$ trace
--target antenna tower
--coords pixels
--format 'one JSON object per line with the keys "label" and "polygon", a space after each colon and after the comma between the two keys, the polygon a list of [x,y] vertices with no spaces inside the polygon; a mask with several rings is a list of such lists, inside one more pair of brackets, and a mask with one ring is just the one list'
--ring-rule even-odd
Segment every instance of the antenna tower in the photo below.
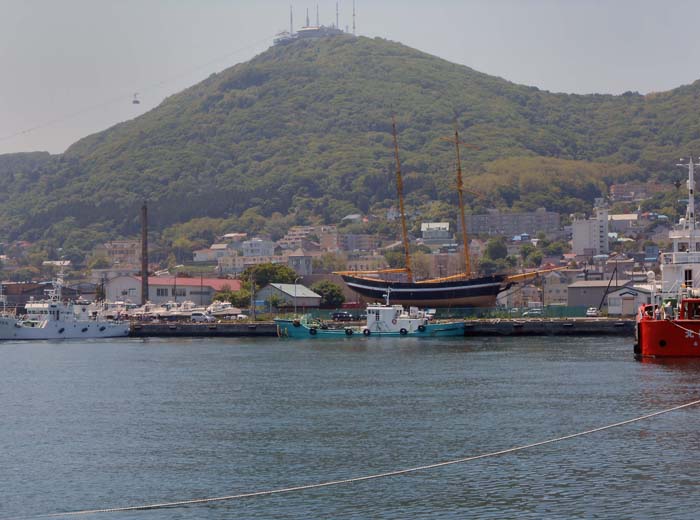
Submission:
{"label": "antenna tower", "polygon": [[336,4],[336,28],[339,29],[339,6],[337,1]]}
{"label": "antenna tower", "polygon": [[294,31],[293,30],[293,8],[291,4],[290,5],[290,35],[293,35]]}
{"label": "antenna tower", "polygon": [[319,17],[319,6],[320,5],[316,4],[316,26],[318,27],[320,26]]}
{"label": "antenna tower", "polygon": [[310,24],[309,19],[309,11],[307,6],[306,11],[306,27],[309,27]]}
{"label": "antenna tower", "polygon": [[355,22],[356,16],[355,4],[355,0],[353,0],[353,35],[357,34],[356,33],[356,26]]}

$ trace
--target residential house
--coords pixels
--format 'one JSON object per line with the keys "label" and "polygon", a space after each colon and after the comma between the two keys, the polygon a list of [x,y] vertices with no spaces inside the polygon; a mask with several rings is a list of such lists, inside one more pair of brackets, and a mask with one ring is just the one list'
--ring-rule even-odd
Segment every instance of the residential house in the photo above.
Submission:
{"label": "residential house", "polygon": [[141,259],[141,242],[138,240],[114,240],[100,245],[94,248],[92,253],[93,257],[103,257],[107,259],[111,265],[131,265],[135,266],[140,265]]}
{"label": "residential house", "polygon": [[541,231],[548,234],[558,232],[560,225],[560,217],[558,213],[546,211],[543,207],[533,212],[503,213],[495,209],[485,214],[472,214],[466,216],[466,224],[468,235],[475,235],[504,236],[509,237],[524,233],[535,236]]}
{"label": "residential house", "polygon": [[313,272],[313,255],[307,253],[301,249],[286,254],[287,262],[287,266],[294,270],[298,274],[302,276],[311,275]]}
{"label": "residential house", "polygon": [[271,257],[274,255],[275,243],[271,241],[258,238],[254,238],[242,243],[242,256],[247,257]]}
{"label": "residential house", "polygon": [[454,235],[450,230],[450,226],[449,222],[427,222],[421,224],[421,231],[423,243],[428,246],[439,246],[445,244],[454,242]]}
{"label": "residential house", "polygon": [[278,264],[279,263],[287,264],[287,257],[278,255],[268,256],[225,256],[217,259],[217,267],[219,274],[223,275],[228,274],[239,274],[249,267],[261,264],[268,263]]}
{"label": "residential house", "polygon": [[367,251],[367,252],[376,250],[380,244],[380,240],[376,235],[362,234],[339,234],[338,238],[339,240],[339,245],[341,250],[350,252],[357,251]]}
{"label": "residential house", "polygon": [[584,275],[582,269],[563,269],[542,274],[542,280],[544,299],[545,305],[555,304],[564,305],[568,304],[568,286],[576,281],[582,279]]}

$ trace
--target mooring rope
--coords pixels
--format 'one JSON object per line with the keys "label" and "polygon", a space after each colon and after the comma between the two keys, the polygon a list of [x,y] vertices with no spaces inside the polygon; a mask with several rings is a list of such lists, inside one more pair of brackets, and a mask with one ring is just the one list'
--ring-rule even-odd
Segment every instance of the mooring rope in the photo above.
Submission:
{"label": "mooring rope", "polygon": [[592,429],[533,443],[525,445],[463,458],[420,466],[363,476],[303,485],[230,495],[131,506],[73,511],[21,517],[5,518],[5,520],[25,520],[43,518],[52,518],[104,513],[113,513],[144,510],[150,510],[235,500],[239,499],[288,493],[365,481],[408,474],[503,455],[579,437],[649,419],[657,416],[700,404],[700,399],[659,411]]}
{"label": "mooring rope", "polygon": [[679,324],[673,321],[671,321],[672,325],[673,325],[688,333],[690,333],[693,335],[700,336],[700,332],[697,332],[682,326]]}

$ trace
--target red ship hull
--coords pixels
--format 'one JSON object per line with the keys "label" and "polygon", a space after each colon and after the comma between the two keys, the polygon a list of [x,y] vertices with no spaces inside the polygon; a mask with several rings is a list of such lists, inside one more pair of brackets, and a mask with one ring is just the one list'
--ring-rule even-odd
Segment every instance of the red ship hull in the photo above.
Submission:
{"label": "red ship hull", "polygon": [[652,306],[647,305],[642,307],[637,317],[637,323],[635,353],[641,357],[700,357],[700,319],[691,314],[687,316],[681,310],[681,316],[677,318],[662,315]]}

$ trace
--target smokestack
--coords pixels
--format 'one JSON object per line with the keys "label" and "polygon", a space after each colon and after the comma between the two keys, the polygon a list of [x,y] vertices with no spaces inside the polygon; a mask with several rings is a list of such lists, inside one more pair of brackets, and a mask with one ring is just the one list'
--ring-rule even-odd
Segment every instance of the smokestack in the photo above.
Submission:
{"label": "smokestack", "polygon": [[320,26],[319,17],[319,7],[317,3],[316,6],[316,25],[317,27]]}
{"label": "smokestack", "polygon": [[339,29],[339,9],[338,2],[336,2],[336,28]]}
{"label": "smokestack", "polygon": [[141,289],[141,305],[145,305],[148,300],[149,289],[148,280],[148,227],[147,204],[144,200],[141,210]]}
{"label": "smokestack", "polygon": [[293,30],[293,8],[291,4],[290,5],[290,35],[293,35],[294,31]]}
{"label": "smokestack", "polygon": [[306,27],[309,27],[310,23],[309,18],[309,11],[307,6],[306,11]]}

